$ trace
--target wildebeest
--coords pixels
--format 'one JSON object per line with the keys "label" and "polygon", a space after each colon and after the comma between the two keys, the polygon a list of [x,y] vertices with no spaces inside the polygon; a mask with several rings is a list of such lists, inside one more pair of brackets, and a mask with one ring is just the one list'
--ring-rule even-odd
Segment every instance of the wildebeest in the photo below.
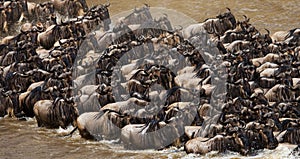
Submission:
{"label": "wildebeest", "polygon": [[97,5],[90,8],[85,14],[85,16],[87,16],[98,17],[98,15],[100,19],[104,24],[104,29],[105,31],[109,30],[109,26],[111,23],[110,15],[108,9],[108,8],[110,5],[110,3],[102,5]]}
{"label": "wildebeest", "polygon": [[225,49],[226,48],[228,52],[233,53],[234,53],[240,50],[248,49],[252,46],[249,44],[252,44],[248,41],[240,40],[237,40],[233,41],[234,42],[227,44],[229,45],[225,45]]}
{"label": "wildebeest", "polygon": [[35,20],[44,24],[44,27],[47,28],[49,22],[54,20],[55,19],[56,21],[56,18],[54,18],[54,10],[53,3],[49,1],[41,3],[39,3],[27,2],[28,10],[28,17],[26,17],[30,20]]}
{"label": "wildebeest", "polygon": [[127,125],[122,129],[121,134],[121,140],[126,148],[131,149],[161,149],[170,146],[174,146],[178,147],[182,146],[181,140],[184,143],[186,139],[184,135],[184,126],[190,125],[194,119],[196,111],[194,106],[190,106],[187,108],[178,108],[179,109],[175,116],[167,120],[160,117],[159,113],[153,117],[153,119],[142,125],[136,124]]}
{"label": "wildebeest", "polygon": [[125,17],[120,18],[119,21],[127,25],[138,24],[143,24],[141,23],[148,21],[146,20],[150,20],[153,19],[151,14],[149,10],[150,7],[146,4],[145,5],[145,6],[141,8],[135,8],[133,13],[132,13]]}
{"label": "wildebeest", "polygon": [[116,139],[120,137],[121,128],[128,124],[129,124],[129,118],[123,115],[113,112],[104,112],[100,111],[102,112],[90,112],[84,113],[79,116],[77,120],[78,129],[80,134],[83,138],[89,139],[100,140],[105,139],[109,140],[112,139]]}
{"label": "wildebeest", "polygon": [[234,16],[231,12],[229,8],[227,8],[227,12],[224,13],[219,15],[215,18],[209,18],[204,21],[204,22],[197,24],[190,25],[190,26],[183,30],[183,37],[187,39],[188,39],[194,36],[198,33],[202,32],[205,30],[207,33],[216,35],[221,36],[228,30],[230,29],[234,29],[236,26],[236,20]]}
{"label": "wildebeest", "polygon": [[269,102],[273,102],[286,101],[291,101],[295,99],[295,97],[294,97],[292,92],[291,89],[289,89],[286,85],[278,84],[276,85],[266,92],[265,95]]}
{"label": "wildebeest", "polygon": [[133,109],[135,110],[139,108],[139,107],[143,107],[147,105],[148,103],[148,102],[141,99],[135,98],[129,98],[129,99],[125,101],[121,101],[113,103],[109,103],[102,107],[100,110],[105,112],[108,111],[116,112],[122,114],[123,114],[129,110]]}
{"label": "wildebeest", "polygon": [[149,126],[145,126],[144,124],[132,124],[126,125],[123,129],[122,127],[121,136],[121,140],[126,148],[129,149],[161,149],[167,146],[172,144],[175,140],[176,139],[180,137],[181,133],[177,130],[175,126],[171,125],[166,125],[166,124],[162,122],[163,123],[159,123],[160,128],[158,127],[157,129],[161,129],[161,131],[155,130],[150,130],[154,128],[149,128]]}
{"label": "wildebeest", "polygon": [[89,9],[88,8],[87,4],[85,0],[52,0],[53,5],[55,10],[59,13],[63,15],[66,15],[71,18],[81,15],[83,15],[83,12],[85,12]]}
{"label": "wildebeest", "polygon": [[187,153],[194,153],[205,154],[211,151],[221,151],[221,152],[225,150],[225,145],[226,145],[225,141],[225,137],[221,135],[218,135],[210,139],[201,138],[197,138],[190,140],[185,144],[184,148]]}
{"label": "wildebeest", "polygon": [[4,33],[8,32],[8,30],[7,17],[4,9],[3,7],[1,8],[0,9],[0,24],[1,32],[6,32]]}
{"label": "wildebeest", "polygon": [[262,128],[262,127],[256,129],[256,127],[251,128],[246,126],[251,129],[243,129],[235,127],[229,127],[228,134],[224,135],[217,135],[211,138],[200,138],[202,137],[195,138],[189,141],[185,145],[185,149],[187,153],[196,153],[205,154],[211,151],[223,152],[227,150],[235,151],[239,152],[244,155],[250,154],[253,150],[264,148],[273,149],[278,146],[278,142],[273,133],[272,129],[267,127]]}
{"label": "wildebeest", "polygon": [[81,95],[80,95],[76,98],[78,98],[77,104],[77,108],[79,112],[79,114],[81,114],[85,112],[95,112],[100,110],[101,106],[103,106],[99,101],[101,95],[96,92],[93,93],[88,95],[85,94]]}
{"label": "wildebeest", "polygon": [[276,32],[271,36],[272,40],[274,43],[277,42],[282,42],[284,41],[289,42],[294,38],[299,38],[300,29],[299,28],[296,28],[292,29],[288,31],[280,31]]}
{"label": "wildebeest", "polygon": [[52,48],[55,42],[60,39],[62,32],[61,33],[61,28],[57,25],[53,25],[48,28],[47,29],[47,30],[43,32],[38,35],[38,40],[39,44],[45,48],[45,49],[49,49]]}
{"label": "wildebeest", "polygon": [[46,100],[46,99],[50,100],[54,98],[55,96],[58,97],[58,95],[56,95],[60,92],[57,89],[57,87],[50,87],[46,89],[42,85],[35,88],[31,91],[25,94],[23,95],[25,96],[20,96],[19,99],[20,103],[19,103],[22,110],[26,115],[28,117],[33,117],[34,115],[33,108],[35,103],[40,100]]}
{"label": "wildebeest", "polygon": [[73,102],[72,99],[63,99],[57,98],[53,101],[54,100],[43,100],[37,101],[34,105],[33,110],[39,127],[43,126],[49,128],[56,128],[61,127],[65,129],[71,124],[74,126],[77,126],[76,121],[78,116],[78,112],[76,107]]}
{"label": "wildebeest", "polygon": [[[175,142],[179,138],[185,144],[187,140],[184,135],[184,126],[199,125],[198,130],[188,135],[190,139],[199,136],[212,138],[205,140],[198,138],[186,144],[185,151],[204,154],[212,150],[222,151],[229,150],[246,155],[255,150],[276,148],[278,144],[272,132],[281,130],[284,138],[280,142],[298,142],[298,127],[296,122],[280,121],[283,117],[296,118],[300,116],[299,103],[299,62],[299,48],[297,44],[299,29],[291,29],[282,42],[271,43],[269,33],[261,34],[247,19],[237,22],[229,10],[215,18],[210,18],[201,23],[192,25],[183,30],[183,37],[178,33],[180,29],[174,31],[167,15],[153,20],[148,6],[134,10],[132,14],[124,18],[109,31],[110,20],[107,5],[99,5],[92,7],[82,16],[61,21],[59,14],[52,14],[55,10],[53,2],[37,4],[37,15],[31,23],[25,23],[20,30],[20,34],[3,38],[0,48],[1,63],[0,82],[3,89],[1,102],[7,102],[7,107],[0,106],[0,115],[19,112],[15,107],[19,105],[27,117],[36,115],[39,126],[54,127],[60,126],[65,128],[68,123],[63,123],[62,112],[68,112],[69,107],[59,106],[74,103],[60,98],[73,96],[79,110],[78,127],[81,137],[99,140],[104,139],[116,139],[120,137],[125,147],[131,149],[139,149],[150,148],[161,149],[171,145],[178,146],[182,145]],[[116,66],[121,57],[125,57],[128,66]],[[76,9],[66,5],[65,8],[71,9],[66,16],[77,15]],[[80,95],[74,97],[72,84],[76,85]],[[199,102],[192,103],[194,110],[186,102],[199,97]],[[189,60],[192,67],[181,68],[184,62]],[[224,83],[223,88],[215,84],[215,79]],[[114,95],[120,95],[125,101],[117,101]],[[78,0],[72,0],[79,8],[83,7]],[[75,66],[78,70],[75,74],[75,81],[72,75]],[[180,68],[177,75],[170,70]],[[219,90],[229,89],[223,94],[219,95]],[[115,82],[113,71],[119,73]],[[178,53],[183,56],[178,59],[173,53]],[[125,93],[126,83],[129,91],[129,96]],[[73,65],[78,57],[83,58],[77,61],[78,66]],[[161,91],[152,90],[152,88],[166,89]],[[166,100],[165,103],[156,104],[160,100]],[[122,87],[116,91],[115,85]],[[195,90],[199,91],[194,94],[189,91]],[[177,117],[187,117],[179,121]],[[221,75],[222,68],[227,71]],[[28,12],[35,13],[29,7]],[[101,111],[85,113],[85,111]],[[92,71],[96,65],[96,72]],[[168,140],[170,136],[174,141]]]}
{"label": "wildebeest", "polygon": [[12,101],[10,97],[9,96],[9,92],[4,92],[3,88],[2,90],[1,88],[0,97],[1,95],[0,104],[0,117],[3,117],[7,115],[11,117],[14,117],[14,109]]}
{"label": "wildebeest", "polygon": [[24,17],[24,11],[25,11],[23,7],[22,1],[11,1],[6,4],[8,5],[4,5],[6,9],[7,22],[10,23],[14,23],[18,21],[21,22],[23,17]]}

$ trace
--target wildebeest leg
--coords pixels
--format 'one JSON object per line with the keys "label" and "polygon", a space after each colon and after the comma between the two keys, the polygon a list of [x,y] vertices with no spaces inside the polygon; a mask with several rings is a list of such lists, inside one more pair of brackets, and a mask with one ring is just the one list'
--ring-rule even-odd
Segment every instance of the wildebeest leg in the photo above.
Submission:
{"label": "wildebeest leg", "polygon": [[35,116],[36,118],[36,120],[39,128],[40,127],[42,126],[42,122],[40,120],[37,116]]}
{"label": "wildebeest leg", "polygon": [[241,149],[241,154],[245,155],[249,154],[249,153],[251,150],[251,146],[249,140],[246,136],[242,136],[241,138],[242,142],[243,140],[244,148]]}
{"label": "wildebeest leg", "polygon": [[278,142],[274,135],[272,130],[266,130],[265,129],[264,134],[266,134],[268,140],[267,147],[269,149],[274,149],[278,146]]}
{"label": "wildebeest leg", "polygon": [[63,135],[65,136],[72,137],[72,134],[78,129],[77,125],[69,134]]}
{"label": "wildebeest leg", "polygon": [[26,118],[26,116],[24,112],[19,112],[15,114],[15,117],[19,120],[26,120],[25,116]]}
{"label": "wildebeest leg", "polygon": [[14,112],[14,108],[9,107],[7,110],[7,114],[9,118],[10,117],[15,118]]}
{"label": "wildebeest leg", "polygon": [[18,21],[18,23],[21,23],[24,17],[24,13],[22,12],[20,17]]}

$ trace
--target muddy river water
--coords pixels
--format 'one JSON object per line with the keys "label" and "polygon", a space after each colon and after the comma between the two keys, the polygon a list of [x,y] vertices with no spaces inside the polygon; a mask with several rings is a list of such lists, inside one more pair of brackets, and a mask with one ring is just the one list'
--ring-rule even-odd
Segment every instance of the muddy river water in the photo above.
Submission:
{"label": "muddy river water", "polygon": [[[192,155],[188,155],[181,149],[170,149],[162,151],[147,150],[139,151],[132,151],[124,150],[119,143],[111,141],[89,141],[82,139],[77,131],[72,137],[63,137],[64,134],[72,130],[72,127],[66,130],[58,129],[51,130],[43,128],[38,128],[35,119],[29,119],[26,121],[20,121],[13,119],[6,119],[0,118],[0,159],[19,159],[36,158],[40,159],[57,158],[122,158],[212,158],[288,158],[289,151],[289,147],[285,145],[281,145],[274,150],[261,150],[256,156],[244,157],[233,153],[221,154],[210,153],[205,156]],[[273,33],[280,30],[289,30],[300,26],[300,0],[274,0],[270,1],[264,0],[257,0],[247,1],[237,0],[215,1],[193,0],[144,0],[128,0],[124,1],[116,0],[110,0],[111,5],[109,9],[112,16],[119,14],[120,12],[127,11],[140,6],[146,3],[153,7],[162,7],[174,10],[182,13],[199,22],[203,21],[207,18],[213,17],[224,11],[228,6],[237,19],[242,19],[244,14],[251,18],[250,22],[262,32],[265,27]],[[89,6],[107,2],[104,0],[87,0]],[[36,0],[34,2],[40,2],[42,1]]]}
{"label": "muddy river water", "polygon": [[27,121],[20,121],[13,119],[6,119],[0,118],[0,159],[49,159],[60,158],[64,159],[87,158],[91,159],[122,158],[126,159],[131,158],[141,158],[145,159],[156,158],[161,158],[165,159],[170,158],[182,158],[186,159],[191,158],[213,158],[217,159],[219,158],[230,159],[245,158],[261,159],[266,158],[270,159],[285,158],[290,158],[289,154],[291,149],[290,146],[284,145],[280,145],[274,150],[260,150],[256,156],[250,156],[244,157],[239,155],[239,154],[228,152],[224,154],[217,154],[216,152],[212,152],[204,156],[191,154],[187,155],[182,149],[171,148],[162,151],[148,150],[131,151],[123,149],[122,145],[117,142],[119,141],[89,141],[84,139],[76,132],[70,137],[65,137],[64,135],[71,131],[73,127],[69,127],[67,130],[59,129],[49,129],[37,127],[35,119],[27,119]]}

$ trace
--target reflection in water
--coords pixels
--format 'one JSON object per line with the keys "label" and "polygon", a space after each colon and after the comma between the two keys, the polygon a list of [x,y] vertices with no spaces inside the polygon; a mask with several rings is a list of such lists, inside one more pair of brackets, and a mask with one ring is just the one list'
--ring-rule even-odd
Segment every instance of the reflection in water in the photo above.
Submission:
{"label": "reflection in water", "polygon": [[[78,158],[165,158],[180,158],[201,157],[196,155],[186,155],[184,151],[172,149],[164,151],[155,151],[151,150],[139,151],[128,151],[123,149],[121,145],[110,142],[102,142],[88,141],[81,138],[77,132],[71,137],[63,137],[61,136],[73,128],[70,128],[66,131],[61,129],[57,130],[51,130],[43,128],[38,128],[34,118],[27,121],[19,121],[12,119],[0,119],[0,158]],[[250,22],[262,32],[265,27],[273,33],[280,30],[289,30],[299,26],[300,16],[300,1],[294,0],[280,0],[267,1],[263,0],[245,1],[240,0],[212,1],[196,0],[198,1],[188,0],[183,1],[175,0],[162,0],[158,1],[142,0],[130,0],[124,1],[114,0],[110,0],[111,5],[109,9],[112,17],[113,16],[123,11],[132,10],[135,6],[138,7],[146,3],[153,7],[163,7],[181,12],[199,22],[203,21],[207,18],[214,17],[225,10],[228,6],[237,19],[243,19],[243,14],[251,18]],[[288,147],[280,145],[276,150],[266,150],[259,152],[255,158],[285,158],[289,151]],[[88,0],[89,6],[101,3],[106,3],[106,0]],[[229,153],[221,157],[226,158],[244,158],[236,154]],[[214,158],[219,158],[222,156],[211,153],[203,157]],[[35,0],[35,2],[43,2],[39,0]]]}

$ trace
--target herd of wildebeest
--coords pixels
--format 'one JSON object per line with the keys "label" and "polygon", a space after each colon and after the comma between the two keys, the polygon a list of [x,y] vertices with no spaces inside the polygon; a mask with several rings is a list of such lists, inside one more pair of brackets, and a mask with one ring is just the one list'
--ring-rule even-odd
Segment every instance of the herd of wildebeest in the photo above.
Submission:
{"label": "herd of wildebeest", "polygon": [[95,140],[107,140],[118,139],[128,149],[163,149],[171,146],[182,147],[188,153],[196,153],[205,154],[211,151],[233,151],[245,155],[253,154],[261,149],[275,149],[279,143],[288,143],[296,145],[300,143],[300,55],[300,28],[272,33],[266,29],[263,33],[257,30],[250,22],[247,16],[238,21],[229,9],[213,18],[209,18],[202,22],[183,28],[179,26],[172,26],[167,14],[153,18],[148,5],[136,8],[129,14],[119,19],[112,25],[109,12],[109,3],[96,5],[89,8],[84,0],[56,0],[40,3],[27,2],[27,0],[0,1],[0,24],[2,40],[0,46],[0,117],[11,117],[19,119],[26,117],[35,117],[38,126],[50,128],[66,128],[71,124],[77,129],[83,138]]}

